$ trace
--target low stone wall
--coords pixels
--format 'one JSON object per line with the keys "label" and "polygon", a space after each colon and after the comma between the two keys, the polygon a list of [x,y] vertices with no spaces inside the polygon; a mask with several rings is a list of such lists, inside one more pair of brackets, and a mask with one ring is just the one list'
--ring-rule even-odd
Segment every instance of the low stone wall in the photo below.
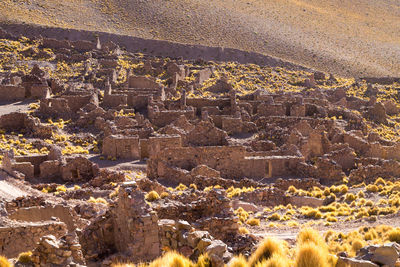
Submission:
{"label": "low stone wall", "polygon": [[77,215],[75,211],[71,208],[60,205],[55,206],[41,207],[37,207],[21,208],[17,210],[13,213],[9,214],[9,218],[15,220],[21,221],[38,222],[44,221],[51,220],[52,217],[56,217],[66,224],[69,231],[74,231],[77,227],[76,221]]}
{"label": "low stone wall", "polygon": [[29,251],[34,249],[42,236],[51,234],[57,237],[61,237],[67,233],[66,225],[62,222],[50,221],[41,221],[43,222],[31,223],[13,223],[12,225],[0,226],[0,254],[5,256],[8,258],[12,258],[17,257],[19,253]]}

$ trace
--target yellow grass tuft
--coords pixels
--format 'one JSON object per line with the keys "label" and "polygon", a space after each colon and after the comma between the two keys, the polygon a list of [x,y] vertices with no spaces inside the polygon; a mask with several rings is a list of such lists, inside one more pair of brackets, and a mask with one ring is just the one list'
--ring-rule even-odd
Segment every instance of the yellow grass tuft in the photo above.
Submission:
{"label": "yellow grass tuft", "polygon": [[152,191],[148,192],[145,196],[145,198],[146,200],[151,202],[156,200],[160,199],[160,198],[159,194],[155,191]]}
{"label": "yellow grass tuft", "polygon": [[329,266],[328,259],[329,256],[327,250],[318,246],[318,245],[312,242],[302,243],[301,245],[298,249],[295,261],[295,267],[325,267]]}
{"label": "yellow grass tuft", "polygon": [[374,185],[375,184],[371,184],[367,186],[366,187],[365,189],[369,192],[378,192],[379,190],[378,186]]}
{"label": "yellow grass tuft", "polygon": [[297,237],[297,241],[298,245],[302,246],[304,244],[309,243],[313,243],[319,247],[324,248],[322,249],[327,249],[327,246],[322,236],[315,230],[311,228],[305,228],[301,230]]}
{"label": "yellow grass tuft", "polygon": [[252,219],[248,219],[246,222],[246,224],[250,225],[251,226],[259,226],[260,224],[260,220],[256,218],[250,218]]}
{"label": "yellow grass tuft", "polygon": [[32,257],[32,252],[30,251],[26,252],[23,252],[18,255],[18,262],[23,263],[28,263],[32,262],[31,255]]}
{"label": "yellow grass tuft", "polygon": [[281,219],[281,215],[277,213],[275,213],[271,214],[268,218],[270,220],[277,221]]}
{"label": "yellow grass tuft", "polygon": [[108,205],[108,202],[103,198],[96,198],[90,197],[88,201],[90,203],[99,203],[103,204]]}
{"label": "yellow grass tuft", "polygon": [[285,256],[277,254],[276,254],[267,260],[265,260],[256,264],[256,267],[290,267],[290,262]]}
{"label": "yellow grass tuft", "polygon": [[14,266],[8,261],[8,259],[3,256],[0,256],[0,267],[10,267]]}
{"label": "yellow grass tuft", "polygon": [[309,209],[302,211],[302,213],[306,218],[315,219],[320,219],[322,218],[322,214],[319,210],[311,208],[312,209]]}
{"label": "yellow grass tuft", "polygon": [[131,263],[115,263],[111,264],[111,267],[135,267],[135,264]]}
{"label": "yellow grass tuft", "polygon": [[366,243],[364,240],[358,239],[356,239],[352,241],[352,250],[354,254],[352,255],[355,255],[357,251],[358,251],[367,244]]}
{"label": "yellow grass tuft", "polygon": [[190,260],[178,253],[173,251],[170,251],[165,254],[161,257],[155,260],[148,265],[148,267],[194,267],[194,265]]}
{"label": "yellow grass tuft", "polygon": [[392,230],[388,233],[388,237],[391,242],[400,242],[400,229],[398,228]]}
{"label": "yellow grass tuft", "polygon": [[284,247],[282,242],[271,238],[267,238],[262,241],[259,245],[256,250],[251,256],[249,259],[249,264],[251,267],[256,266],[256,264],[268,259],[275,255],[284,255]]}
{"label": "yellow grass tuft", "polygon": [[245,227],[240,227],[239,229],[239,233],[242,234],[249,234],[250,233],[248,229]]}
{"label": "yellow grass tuft", "polygon": [[249,266],[246,259],[243,255],[238,255],[240,256],[236,256],[230,260],[227,266],[228,267],[249,267]]}
{"label": "yellow grass tuft", "polygon": [[200,255],[197,261],[196,267],[212,267],[212,265],[210,257],[209,258],[208,254],[203,254],[201,255]]}
{"label": "yellow grass tuft", "polygon": [[167,192],[162,192],[160,196],[162,199],[169,197],[169,193]]}

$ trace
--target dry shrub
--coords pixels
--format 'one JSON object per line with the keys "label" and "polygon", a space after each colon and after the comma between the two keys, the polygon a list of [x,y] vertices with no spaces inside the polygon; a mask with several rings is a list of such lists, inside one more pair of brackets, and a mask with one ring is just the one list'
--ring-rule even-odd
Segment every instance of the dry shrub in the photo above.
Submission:
{"label": "dry shrub", "polygon": [[323,238],[319,233],[319,232],[311,228],[305,228],[301,230],[297,237],[297,244],[300,246],[307,243],[313,243],[319,247],[320,247],[327,250],[327,246]]}
{"label": "dry shrub", "polygon": [[347,193],[345,196],[345,201],[350,202],[354,201],[357,197],[353,194],[351,193]]}
{"label": "dry shrub", "polygon": [[348,192],[348,186],[343,184],[344,185],[342,185],[339,187],[340,193],[345,194]]}
{"label": "dry shrub", "polygon": [[162,199],[169,197],[169,193],[167,192],[162,192],[160,196]]}
{"label": "dry shrub", "polygon": [[196,184],[190,184],[190,186],[189,187],[195,190],[198,190],[198,188]]}
{"label": "dry shrub", "polygon": [[366,241],[373,240],[377,238],[378,238],[378,234],[374,228],[371,228],[365,233],[364,238]]}
{"label": "dry shrub", "polygon": [[0,267],[12,267],[12,265],[4,256],[0,256]]}
{"label": "dry shrub", "polygon": [[278,254],[274,254],[272,257],[266,260],[263,260],[263,261],[256,264],[256,267],[290,267],[290,261],[283,255]]}
{"label": "dry shrub", "polygon": [[320,219],[322,218],[322,214],[319,210],[315,209],[311,209],[304,211],[303,214],[305,217],[312,219]]}
{"label": "dry shrub", "polygon": [[364,198],[365,196],[364,192],[363,191],[359,191],[357,194],[357,197],[360,198]]}
{"label": "dry shrub", "polygon": [[297,189],[292,185],[288,187],[290,188],[287,189],[288,192],[292,193],[296,193]]}
{"label": "dry shrub", "polygon": [[32,257],[32,252],[30,251],[26,252],[23,252],[18,255],[18,262],[23,263],[28,263],[32,262],[31,255]]}
{"label": "dry shrub", "polygon": [[378,192],[379,190],[379,189],[376,185],[372,184],[371,184],[367,186],[366,185],[366,190],[370,192]]}
{"label": "dry shrub", "polygon": [[253,267],[254,266],[256,266],[256,264],[268,259],[275,255],[284,255],[285,248],[284,247],[282,242],[271,238],[267,238],[262,241],[259,245],[256,250],[251,256],[249,259],[249,265]]}
{"label": "dry shrub", "polygon": [[135,264],[131,263],[115,263],[111,264],[111,267],[135,267]]}
{"label": "dry shrub", "polygon": [[325,267],[329,266],[329,262],[328,261],[329,255],[326,249],[320,247],[316,244],[312,242],[308,242],[301,244],[301,245],[298,249],[295,261],[295,267]]}
{"label": "dry shrub", "polygon": [[145,198],[146,200],[151,202],[156,200],[160,199],[160,198],[159,194],[155,191],[151,191],[145,195]]}
{"label": "dry shrub", "polygon": [[101,198],[96,198],[90,197],[88,200],[89,203],[99,203],[103,204],[108,205],[108,203],[105,199],[100,197]]}
{"label": "dry shrub", "polygon": [[358,239],[356,239],[352,241],[352,250],[354,253],[354,255],[363,247],[367,244],[366,243],[364,240]]}
{"label": "dry shrub", "polygon": [[391,242],[396,242],[400,243],[400,229],[398,228],[392,230],[388,233],[388,237]]}
{"label": "dry shrub", "polygon": [[162,257],[161,257],[155,260],[148,265],[148,267],[194,267],[195,265],[187,258],[176,252],[172,251],[165,253]]}
{"label": "dry shrub", "polygon": [[249,234],[249,230],[245,227],[240,227],[239,229],[239,233],[242,234]]}
{"label": "dry shrub", "polygon": [[204,254],[200,255],[197,262],[196,267],[211,267],[212,265],[212,263],[210,257],[209,258],[208,254]]}
{"label": "dry shrub", "polygon": [[174,189],[178,191],[183,191],[187,189],[187,186],[181,183]]}
{"label": "dry shrub", "polygon": [[386,181],[381,177],[380,177],[373,183],[378,186],[379,185],[384,185],[382,186],[386,185]]}
{"label": "dry shrub", "polygon": [[280,220],[281,218],[280,214],[276,213],[274,213],[270,215],[267,219],[271,220],[276,221]]}
{"label": "dry shrub", "polygon": [[246,259],[243,255],[238,255],[240,256],[236,256],[230,260],[227,266],[228,267],[249,267],[249,266]]}
{"label": "dry shrub", "polygon": [[247,224],[251,226],[259,226],[260,224],[260,220],[256,218],[252,218],[248,220],[247,219],[246,224]]}

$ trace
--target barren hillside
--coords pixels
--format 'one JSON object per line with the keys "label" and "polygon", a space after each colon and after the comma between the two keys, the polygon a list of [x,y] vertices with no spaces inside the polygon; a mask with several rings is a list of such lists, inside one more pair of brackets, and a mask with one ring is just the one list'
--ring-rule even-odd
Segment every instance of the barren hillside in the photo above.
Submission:
{"label": "barren hillside", "polygon": [[395,0],[311,0],[307,1],[293,0],[223,0],[210,1],[190,0],[73,0],[68,1],[56,0],[2,0],[0,7],[0,20],[6,21],[32,23],[37,24],[124,34],[153,39],[160,39],[183,43],[228,47],[259,52],[318,69],[347,76],[384,75],[398,76],[400,67],[400,3]]}

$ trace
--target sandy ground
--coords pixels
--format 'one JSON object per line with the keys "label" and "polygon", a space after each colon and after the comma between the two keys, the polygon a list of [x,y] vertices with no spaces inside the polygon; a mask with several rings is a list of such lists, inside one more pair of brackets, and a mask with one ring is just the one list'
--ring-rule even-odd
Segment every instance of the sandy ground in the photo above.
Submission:
{"label": "sandy ground", "polygon": [[0,102],[0,116],[6,114],[14,112],[19,112],[28,111],[29,109],[29,104],[34,102],[36,101],[30,100],[24,100],[26,101],[14,102]]}
{"label": "sandy ground", "polygon": [[27,188],[22,184],[16,180],[12,178],[11,178],[5,173],[6,172],[0,171],[0,198],[2,198],[6,200],[11,200],[20,197],[28,195],[30,190]]}

